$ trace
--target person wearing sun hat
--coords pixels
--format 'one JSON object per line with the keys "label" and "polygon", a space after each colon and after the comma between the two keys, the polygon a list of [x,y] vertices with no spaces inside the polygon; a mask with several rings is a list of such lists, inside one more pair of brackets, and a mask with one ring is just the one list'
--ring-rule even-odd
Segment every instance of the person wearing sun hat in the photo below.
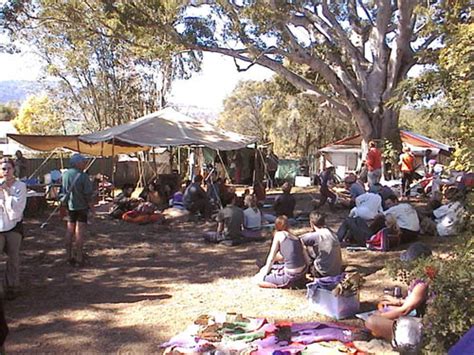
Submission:
{"label": "person wearing sun hat", "polygon": [[63,174],[62,185],[62,189],[65,194],[62,200],[68,211],[68,218],[66,234],[66,249],[67,259],[69,263],[74,264],[83,265],[84,261],[83,248],[84,238],[87,226],[88,212],[91,207],[93,192],[93,187],[88,175],[84,171],[87,164],[87,158],[78,153],[71,155],[70,162],[70,168]]}

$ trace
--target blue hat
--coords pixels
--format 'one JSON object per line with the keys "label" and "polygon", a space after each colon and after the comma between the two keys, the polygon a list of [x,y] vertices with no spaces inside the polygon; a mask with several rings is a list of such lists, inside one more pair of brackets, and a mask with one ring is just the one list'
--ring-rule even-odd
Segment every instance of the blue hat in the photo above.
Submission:
{"label": "blue hat", "polygon": [[427,245],[420,242],[416,242],[412,244],[411,244],[407,250],[400,255],[400,260],[405,261],[412,261],[420,257],[428,257],[432,255],[432,251],[431,250]]}
{"label": "blue hat", "polygon": [[70,159],[70,164],[71,166],[75,166],[80,163],[87,160],[83,155],[76,153],[72,155]]}

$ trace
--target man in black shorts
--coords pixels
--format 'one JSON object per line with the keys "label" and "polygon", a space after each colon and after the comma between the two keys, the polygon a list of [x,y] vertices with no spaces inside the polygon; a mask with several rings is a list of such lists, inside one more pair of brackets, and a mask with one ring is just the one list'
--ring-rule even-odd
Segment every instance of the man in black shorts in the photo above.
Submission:
{"label": "man in black shorts", "polygon": [[68,262],[80,265],[84,264],[83,246],[87,225],[88,210],[91,206],[93,191],[93,187],[88,175],[83,172],[87,164],[87,159],[79,154],[74,154],[70,160],[71,167],[64,173],[62,185],[63,190],[66,194],[63,200],[68,210],[68,218],[66,236],[66,251]]}

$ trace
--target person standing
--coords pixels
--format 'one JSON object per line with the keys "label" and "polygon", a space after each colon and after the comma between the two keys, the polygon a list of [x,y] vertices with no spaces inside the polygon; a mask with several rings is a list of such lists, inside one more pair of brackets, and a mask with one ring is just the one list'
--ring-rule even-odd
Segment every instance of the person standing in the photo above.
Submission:
{"label": "person standing", "polygon": [[270,185],[271,189],[276,187],[276,182],[275,178],[277,170],[278,170],[279,160],[278,156],[274,154],[273,150],[269,150],[269,151],[266,158],[266,164],[268,173],[270,180]]}
{"label": "person standing", "polygon": [[430,149],[426,149],[424,153],[423,160],[423,164],[424,168],[425,176],[430,173],[430,165],[429,163],[432,159],[432,150]]}
{"label": "person standing", "polygon": [[16,160],[15,161],[15,175],[17,178],[22,179],[27,178],[27,161],[20,150],[17,150],[15,153]]}
{"label": "person standing", "polygon": [[404,147],[403,152],[400,156],[399,162],[400,170],[402,174],[401,185],[401,190],[402,196],[409,197],[410,187],[413,180],[413,176],[415,168],[414,164],[415,160],[414,156],[411,152],[411,149],[408,147]]}
{"label": "person standing", "polygon": [[79,154],[73,154],[70,160],[71,167],[63,174],[62,188],[66,195],[61,199],[68,209],[68,218],[66,234],[66,253],[68,262],[73,265],[84,266],[84,261],[83,245],[87,227],[88,213],[92,207],[93,187],[88,175],[84,170],[87,164],[87,159],[83,156]]}
{"label": "person standing", "polygon": [[25,184],[17,179],[14,174],[15,168],[15,164],[13,160],[6,158],[1,160],[0,179],[0,251],[5,251],[8,257],[6,268],[5,287],[5,297],[12,300],[18,296],[20,282],[19,275],[20,257],[19,253],[22,239],[22,225],[23,213],[26,206],[27,194],[27,189]]}
{"label": "person standing", "polygon": [[369,141],[369,150],[366,157],[366,164],[368,172],[368,175],[367,175],[369,187],[379,182],[381,177],[382,157],[380,150],[377,147],[375,141]]}

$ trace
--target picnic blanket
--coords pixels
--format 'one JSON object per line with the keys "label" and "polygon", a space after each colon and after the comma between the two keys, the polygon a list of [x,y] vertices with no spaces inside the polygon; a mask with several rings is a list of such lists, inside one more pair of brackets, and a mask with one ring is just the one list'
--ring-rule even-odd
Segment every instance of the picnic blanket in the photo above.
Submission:
{"label": "picnic blanket", "polygon": [[198,354],[208,352],[257,355],[276,354],[300,354],[325,353],[329,354],[334,353],[363,354],[351,343],[358,331],[355,327],[347,326],[335,323],[313,322],[296,323],[287,321],[271,322],[264,318],[252,318],[233,313],[227,313],[213,316],[202,315],[183,332],[175,336],[161,346],[166,354]]}

